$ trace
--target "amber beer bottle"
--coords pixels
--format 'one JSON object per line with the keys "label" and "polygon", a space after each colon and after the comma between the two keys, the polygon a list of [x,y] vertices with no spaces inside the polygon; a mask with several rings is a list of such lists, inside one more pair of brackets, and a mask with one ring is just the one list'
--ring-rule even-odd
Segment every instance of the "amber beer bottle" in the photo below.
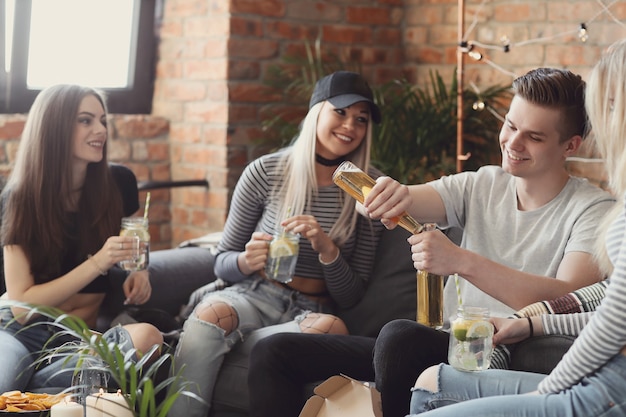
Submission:
{"label": "amber beer bottle", "polygon": [[[423,270],[417,270],[417,322],[426,326],[438,329],[443,328],[443,292],[444,284],[443,276],[433,274]],[[435,230],[436,226],[430,223],[424,224],[423,231],[428,231]]]}
{"label": "amber beer bottle", "polygon": [[[443,327],[443,276],[431,274],[426,271],[417,271],[417,322],[430,327],[439,328]],[[333,180],[336,184],[362,204],[365,197],[377,182],[350,161],[345,161],[333,172]],[[421,225],[406,212],[394,220],[402,227],[414,235],[427,230],[435,230],[435,224]]]}

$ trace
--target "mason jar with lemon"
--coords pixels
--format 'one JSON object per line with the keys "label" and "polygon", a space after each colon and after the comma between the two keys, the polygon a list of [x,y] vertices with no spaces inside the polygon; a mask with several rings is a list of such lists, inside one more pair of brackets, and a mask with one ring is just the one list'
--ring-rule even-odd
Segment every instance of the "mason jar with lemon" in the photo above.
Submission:
{"label": "mason jar with lemon", "polygon": [[275,235],[270,243],[269,248],[268,258],[265,269],[266,277],[280,282],[287,283],[293,279],[299,251],[299,243],[300,235],[286,231],[282,231]]}
{"label": "mason jar with lemon", "polygon": [[146,269],[149,263],[149,258],[150,236],[148,228],[148,219],[144,217],[126,217],[122,219],[120,236],[130,236],[135,238],[133,245],[133,258],[126,260],[120,262],[120,267],[125,270],[130,271],[136,271]]}
{"label": "mason jar with lemon", "polygon": [[450,365],[457,369],[465,371],[476,371],[485,370],[489,368],[491,357],[493,350],[492,342],[494,331],[493,325],[488,321],[489,315],[489,309],[481,307],[461,306],[458,310],[457,316],[451,320],[450,327],[450,339],[448,357],[448,361]]}

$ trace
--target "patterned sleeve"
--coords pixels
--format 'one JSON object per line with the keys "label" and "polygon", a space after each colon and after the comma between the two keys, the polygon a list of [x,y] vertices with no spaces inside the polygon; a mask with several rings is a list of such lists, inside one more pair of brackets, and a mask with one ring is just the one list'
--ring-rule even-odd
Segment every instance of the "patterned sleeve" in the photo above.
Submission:
{"label": "patterned sleeve", "polygon": [[[544,334],[549,335],[566,335],[577,336],[588,321],[604,297],[608,281],[604,280],[587,286],[557,298],[533,303],[517,311],[512,317],[516,318],[541,316]],[[490,367],[496,369],[509,369],[511,358],[511,345],[497,345],[494,350]]]}
{"label": "patterned sleeve", "polygon": [[366,283],[373,270],[377,245],[384,226],[378,221],[371,221],[359,215],[357,222],[357,235],[355,248],[352,252],[350,259],[345,259],[341,252],[339,257],[333,262],[322,267],[328,290],[335,302],[343,308],[348,308],[356,304],[364,295],[366,288]]}
{"label": "patterned sleeve", "polygon": [[245,245],[255,230],[264,210],[264,200],[269,188],[267,181],[267,174],[264,170],[262,165],[258,160],[248,165],[236,185],[231,202],[230,208],[221,239],[218,245],[214,269],[217,276],[229,282],[240,282],[249,276],[244,274],[239,270],[237,259],[239,254],[245,250]]}
{"label": "patterned sleeve", "polygon": [[[602,303],[588,322],[570,349],[549,376],[541,382],[538,388],[540,393],[555,393],[572,386],[604,365],[626,345],[626,311],[623,307],[626,303],[626,246],[625,231],[626,221],[623,211],[620,217],[612,225],[607,238],[607,249],[614,268]],[[573,328],[583,324],[570,320],[568,325]]]}

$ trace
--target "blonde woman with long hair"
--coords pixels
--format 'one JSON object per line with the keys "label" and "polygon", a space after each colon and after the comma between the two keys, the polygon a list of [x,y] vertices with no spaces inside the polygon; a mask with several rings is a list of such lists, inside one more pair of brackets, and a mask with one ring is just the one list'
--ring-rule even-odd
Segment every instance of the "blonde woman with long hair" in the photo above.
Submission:
{"label": "blonde woman with long hair", "polygon": [[[382,224],[357,214],[354,201],[332,182],[332,173],[342,161],[349,160],[376,177],[369,164],[373,122],[380,122],[380,110],[373,100],[372,91],[360,74],[340,70],[321,79],[317,83],[299,134],[288,148],[259,158],[247,166],[236,186],[215,263],[215,273],[231,285],[222,290],[206,295],[185,323],[183,334],[177,347],[175,370],[193,384],[202,401],[186,397],[179,399],[169,415],[176,416],[205,417],[209,410],[215,381],[225,354],[248,337],[253,330],[283,323],[279,330],[308,333],[347,333],[342,321],[331,315],[335,306],[349,307],[361,300],[373,267],[374,255],[379,237],[383,229]],[[293,279],[287,283],[271,279],[264,273],[271,236],[280,229],[299,235],[299,253]]]}

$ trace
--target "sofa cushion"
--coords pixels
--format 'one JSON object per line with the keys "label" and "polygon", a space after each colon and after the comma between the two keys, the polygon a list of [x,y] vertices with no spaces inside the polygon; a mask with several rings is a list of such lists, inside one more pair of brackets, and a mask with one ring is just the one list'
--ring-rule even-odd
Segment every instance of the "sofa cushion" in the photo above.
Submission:
{"label": "sofa cushion", "polygon": [[365,336],[376,337],[383,325],[393,319],[402,318],[415,320],[417,299],[416,292],[416,274],[411,257],[411,249],[407,240],[410,234],[402,228],[398,227],[392,230],[384,230],[378,247],[374,269],[365,294],[359,303],[349,309],[340,309],[337,314],[344,320],[351,334]]}
{"label": "sofa cushion", "polygon": [[515,370],[545,374],[549,374],[563,356],[569,349],[575,340],[575,336],[561,335],[543,335],[527,339],[517,344],[511,356],[510,369]]}

